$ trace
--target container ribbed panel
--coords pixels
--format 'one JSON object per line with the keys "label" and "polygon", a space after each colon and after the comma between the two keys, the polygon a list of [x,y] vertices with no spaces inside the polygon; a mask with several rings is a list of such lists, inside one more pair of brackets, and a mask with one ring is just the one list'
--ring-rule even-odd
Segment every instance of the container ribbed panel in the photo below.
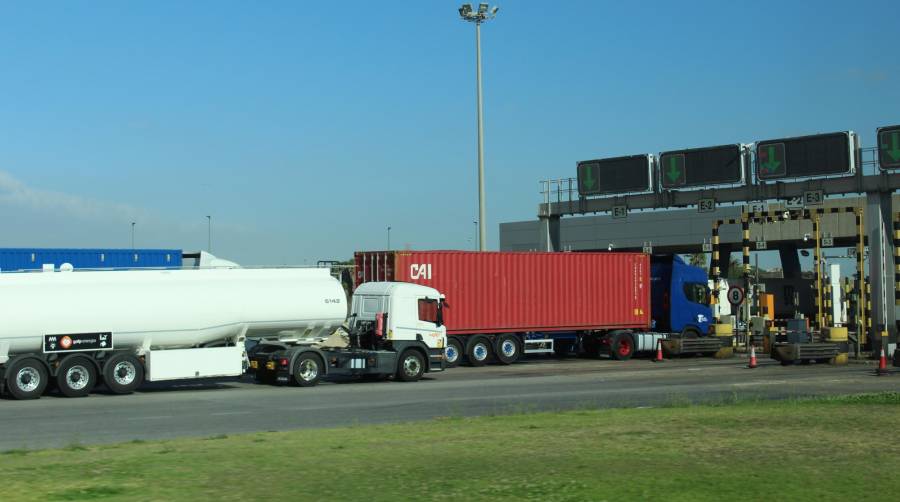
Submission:
{"label": "container ribbed panel", "polygon": [[446,296],[449,307],[444,314],[449,333],[477,333],[578,330],[585,329],[648,328],[650,316],[650,265],[648,256],[640,253],[543,253],[521,252],[419,251],[393,251],[389,252],[362,252],[356,254],[357,267],[366,266],[366,270],[357,269],[357,284],[374,280],[393,280],[421,284],[436,288]]}

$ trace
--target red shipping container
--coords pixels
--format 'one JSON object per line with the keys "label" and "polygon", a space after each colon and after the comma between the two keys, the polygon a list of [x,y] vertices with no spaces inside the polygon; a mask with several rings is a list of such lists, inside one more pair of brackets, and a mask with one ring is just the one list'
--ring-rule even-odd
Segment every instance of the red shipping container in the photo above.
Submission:
{"label": "red shipping container", "polygon": [[628,328],[647,329],[650,324],[650,256],[640,253],[553,253],[519,252],[421,251],[389,251],[385,252],[356,252],[355,257],[356,270],[355,285],[373,281],[394,281],[416,283],[436,288],[445,295],[448,307],[443,314],[449,334],[497,333],[616,329]]}

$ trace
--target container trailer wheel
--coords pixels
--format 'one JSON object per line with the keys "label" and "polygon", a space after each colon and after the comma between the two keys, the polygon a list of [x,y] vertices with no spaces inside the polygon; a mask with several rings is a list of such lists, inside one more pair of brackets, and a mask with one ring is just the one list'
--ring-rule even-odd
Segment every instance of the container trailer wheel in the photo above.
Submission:
{"label": "container trailer wheel", "polygon": [[634,341],[630,333],[613,333],[610,344],[610,354],[613,359],[624,361],[629,359],[633,356],[635,349]]}
{"label": "container trailer wheel", "polygon": [[496,349],[497,360],[502,364],[511,364],[517,361],[521,354],[519,342],[516,337],[512,335],[507,334],[499,337]]}
{"label": "container trailer wheel", "polygon": [[104,382],[111,392],[115,394],[130,394],[140,386],[144,379],[144,369],[143,365],[139,359],[133,355],[125,353],[121,353],[113,356],[107,361],[103,368],[103,374]]}
{"label": "container trailer wheel", "polygon": [[456,367],[460,362],[464,354],[463,345],[458,338],[452,337],[447,340],[447,345],[445,349],[445,361],[447,367]]}
{"label": "container trailer wheel", "polygon": [[89,394],[96,384],[97,378],[97,372],[93,362],[88,358],[81,356],[73,356],[63,360],[58,370],[56,380],[57,385],[61,393],[67,397],[83,397]]}
{"label": "container trailer wheel", "polygon": [[13,398],[22,400],[35,399],[39,398],[46,388],[49,380],[48,372],[42,363],[36,359],[30,358],[25,358],[14,363],[6,370],[6,389]]}
{"label": "container trailer wheel", "polygon": [[469,341],[467,349],[467,357],[470,365],[478,367],[480,366],[484,366],[490,359],[492,351],[490,342],[486,337],[478,336]]}
{"label": "container trailer wheel", "polygon": [[397,378],[402,381],[410,382],[419,380],[423,375],[425,368],[425,361],[423,355],[418,350],[412,349],[408,349],[400,356],[397,372]]}
{"label": "container trailer wheel", "polygon": [[293,371],[293,381],[295,385],[302,387],[311,387],[318,384],[322,375],[322,361],[315,353],[303,353],[298,356],[294,364]]}

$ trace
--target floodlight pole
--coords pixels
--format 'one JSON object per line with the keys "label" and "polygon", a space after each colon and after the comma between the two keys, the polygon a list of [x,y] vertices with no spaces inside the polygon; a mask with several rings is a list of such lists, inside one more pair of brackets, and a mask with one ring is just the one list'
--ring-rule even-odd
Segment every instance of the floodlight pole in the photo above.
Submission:
{"label": "floodlight pole", "polygon": [[484,180],[483,126],[483,107],[482,84],[482,69],[480,43],[480,26],[481,22],[475,22],[476,44],[476,55],[477,105],[477,150],[478,164],[479,226],[479,251],[486,251],[486,229],[485,225],[486,217]]}
{"label": "floodlight pole", "polygon": [[480,43],[480,25],[487,20],[495,18],[497,11],[497,6],[488,11],[488,4],[484,3],[479,5],[478,9],[474,10],[471,4],[465,4],[458,10],[463,20],[473,22],[475,26],[476,44],[476,71],[477,109],[477,150],[478,172],[478,204],[479,208],[478,221],[478,248],[481,252],[486,250],[486,211],[484,177],[483,128],[483,104],[482,81],[482,69]]}

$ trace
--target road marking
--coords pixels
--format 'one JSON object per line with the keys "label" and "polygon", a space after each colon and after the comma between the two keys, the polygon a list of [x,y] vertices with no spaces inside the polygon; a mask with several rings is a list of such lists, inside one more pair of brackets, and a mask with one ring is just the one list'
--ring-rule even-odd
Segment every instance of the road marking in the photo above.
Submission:
{"label": "road marking", "polygon": [[174,417],[170,415],[168,416],[150,416],[134,417],[130,417],[126,420],[150,420],[169,419],[174,418]]}
{"label": "road marking", "polygon": [[758,385],[780,385],[788,383],[784,380],[762,380],[764,381],[745,382],[737,383],[733,383],[732,386],[738,387],[742,387]]}
{"label": "road marking", "polygon": [[249,411],[232,411],[230,412],[224,412],[212,413],[209,415],[214,416],[218,416],[239,415],[244,415],[251,414],[251,412]]}

